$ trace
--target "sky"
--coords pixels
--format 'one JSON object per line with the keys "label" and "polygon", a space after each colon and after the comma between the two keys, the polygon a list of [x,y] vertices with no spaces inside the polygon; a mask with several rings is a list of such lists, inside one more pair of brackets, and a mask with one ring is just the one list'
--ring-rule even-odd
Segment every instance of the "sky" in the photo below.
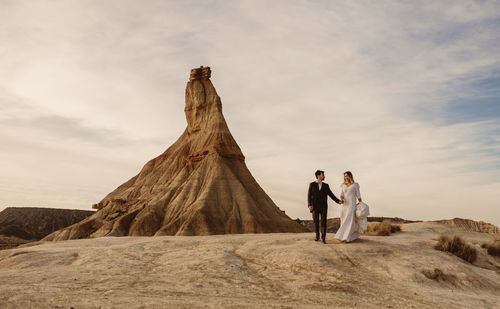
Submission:
{"label": "sky", "polygon": [[[184,92],[190,69],[204,65],[212,68],[212,81],[222,101],[224,116],[233,135],[246,157],[246,163],[255,178],[274,202],[292,218],[310,219],[306,198],[307,188],[317,169],[325,170],[326,181],[338,195],[344,171],[351,171],[373,216],[400,217],[413,220],[434,220],[460,217],[500,224],[500,1],[183,1],[72,0],[64,1],[0,0],[0,210],[10,206],[27,206],[89,209],[117,187],[138,173],[146,162],[159,155],[177,139],[185,129]],[[339,217],[340,207],[330,200],[329,217]]]}

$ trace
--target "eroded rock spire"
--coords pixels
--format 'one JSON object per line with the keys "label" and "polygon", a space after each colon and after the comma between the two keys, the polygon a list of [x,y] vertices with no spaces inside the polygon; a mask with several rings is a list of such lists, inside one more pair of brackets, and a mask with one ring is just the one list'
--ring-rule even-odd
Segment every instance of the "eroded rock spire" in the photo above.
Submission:
{"label": "eroded rock spire", "polygon": [[210,80],[211,72],[210,67],[201,67],[192,70],[186,86],[185,99],[185,113],[187,128],[177,141],[162,154],[146,163],[139,173],[107,195],[103,200],[92,207],[98,209],[94,215],[74,225],[47,236],[45,240],[56,240],[105,236],[188,235],[202,235],[232,233],[293,232],[303,232],[304,228],[284,214],[261,188],[249,171],[244,161],[243,153],[231,134],[223,115],[221,100]]}

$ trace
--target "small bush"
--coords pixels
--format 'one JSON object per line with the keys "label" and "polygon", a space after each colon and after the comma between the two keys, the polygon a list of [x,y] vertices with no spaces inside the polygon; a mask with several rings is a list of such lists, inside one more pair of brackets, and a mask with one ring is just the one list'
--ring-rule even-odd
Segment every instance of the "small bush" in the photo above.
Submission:
{"label": "small bush", "polygon": [[436,245],[434,247],[435,249],[449,252],[457,256],[470,263],[472,263],[476,260],[477,256],[477,250],[473,247],[465,242],[462,238],[456,235],[452,237],[445,234],[441,234]]}
{"label": "small bush", "polygon": [[421,272],[427,277],[427,278],[438,281],[443,281],[445,280],[445,276],[443,272],[440,269],[436,268],[435,269],[428,271],[430,270],[425,270]]}
{"label": "small bush", "polygon": [[482,248],[486,248],[489,255],[500,257],[500,241],[496,241],[492,243],[483,243],[481,246]]}
{"label": "small bush", "polygon": [[391,222],[386,220],[380,223],[372,223],[369,225],[367,229],[366,234],[370,235],[381,236],[388,236],[392,233],[396,232],[401,231],[401,226],[396,224],[392,224]]}
{"label": "small bush", "polygon": [[390,224],[391,228],[391,233],[395,233],[401,231],[401,226],[397,224]]}

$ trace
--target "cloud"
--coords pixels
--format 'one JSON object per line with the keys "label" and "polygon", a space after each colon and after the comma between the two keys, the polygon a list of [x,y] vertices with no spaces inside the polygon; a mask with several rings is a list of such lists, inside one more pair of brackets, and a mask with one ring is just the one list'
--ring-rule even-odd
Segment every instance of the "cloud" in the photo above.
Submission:
{"label": "cloud", "polygon": [[[499,4],[489,1],[443,2],[421,2],[241,1],[190,1],[180,2],[150,1],[146,4],[129,1],[27,2],[8,2],[0,14],[3,25],[0,67],[0,84],[18,102],[29,102],[28,110],[15,103],[0,117],[1,137],[21,140],[62,153],[75,151],[95,154],[95,159],[80,158],[73,164],[84,162],[101,166],[115,156],[132,171],[173,143],[185,127],[183,111],[185,82],[192,67],[211,65],[213,72],[212,80],[222,99],[224,114],[231,130],[246,156],[249,168],[268,194],[292,217],[306,217],[305,192],[315,170],[321,168],[327,170],[327,179],[336,189],[345,170],[352,170],[362,189],[362,194],[376,215],[429,219],[460,216],[500,223],[500,213],[492,208],[499,188],[499,119],[497,82],[500,62]],[[110,183],[83,176],[77,180],[108,190]],[[108,170],[117,185],[127,180],[118,168]],[[5,178],[26,175],[16,182],[21,184],[32,173],[12,170]],[[8,161],[18,162],[14,151]],[[330,214],[335,217],[339,211],[334,207]],[[33,157],[43,150],[33,150]]]}

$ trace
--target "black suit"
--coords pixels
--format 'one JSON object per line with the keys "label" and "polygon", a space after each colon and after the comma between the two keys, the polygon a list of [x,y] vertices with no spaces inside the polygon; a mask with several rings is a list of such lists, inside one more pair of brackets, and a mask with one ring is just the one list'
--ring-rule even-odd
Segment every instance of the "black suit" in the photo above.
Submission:
{"label": "black suit", "polygon": [[313,210],[312,210],[315,227],[316,238],[319,238],[319,217],[321,214],[322,239],[325,239],[326,235],[327,213],[328,204],[327,203],[327,196],[329,196],[337,203],[341,202],[333,193],[330,189],[328,184],[322,182],[321,190],[319,190],[319,186],[317,182],[313,182],[309,184],[308,195],[308,205],[313,206]]}

